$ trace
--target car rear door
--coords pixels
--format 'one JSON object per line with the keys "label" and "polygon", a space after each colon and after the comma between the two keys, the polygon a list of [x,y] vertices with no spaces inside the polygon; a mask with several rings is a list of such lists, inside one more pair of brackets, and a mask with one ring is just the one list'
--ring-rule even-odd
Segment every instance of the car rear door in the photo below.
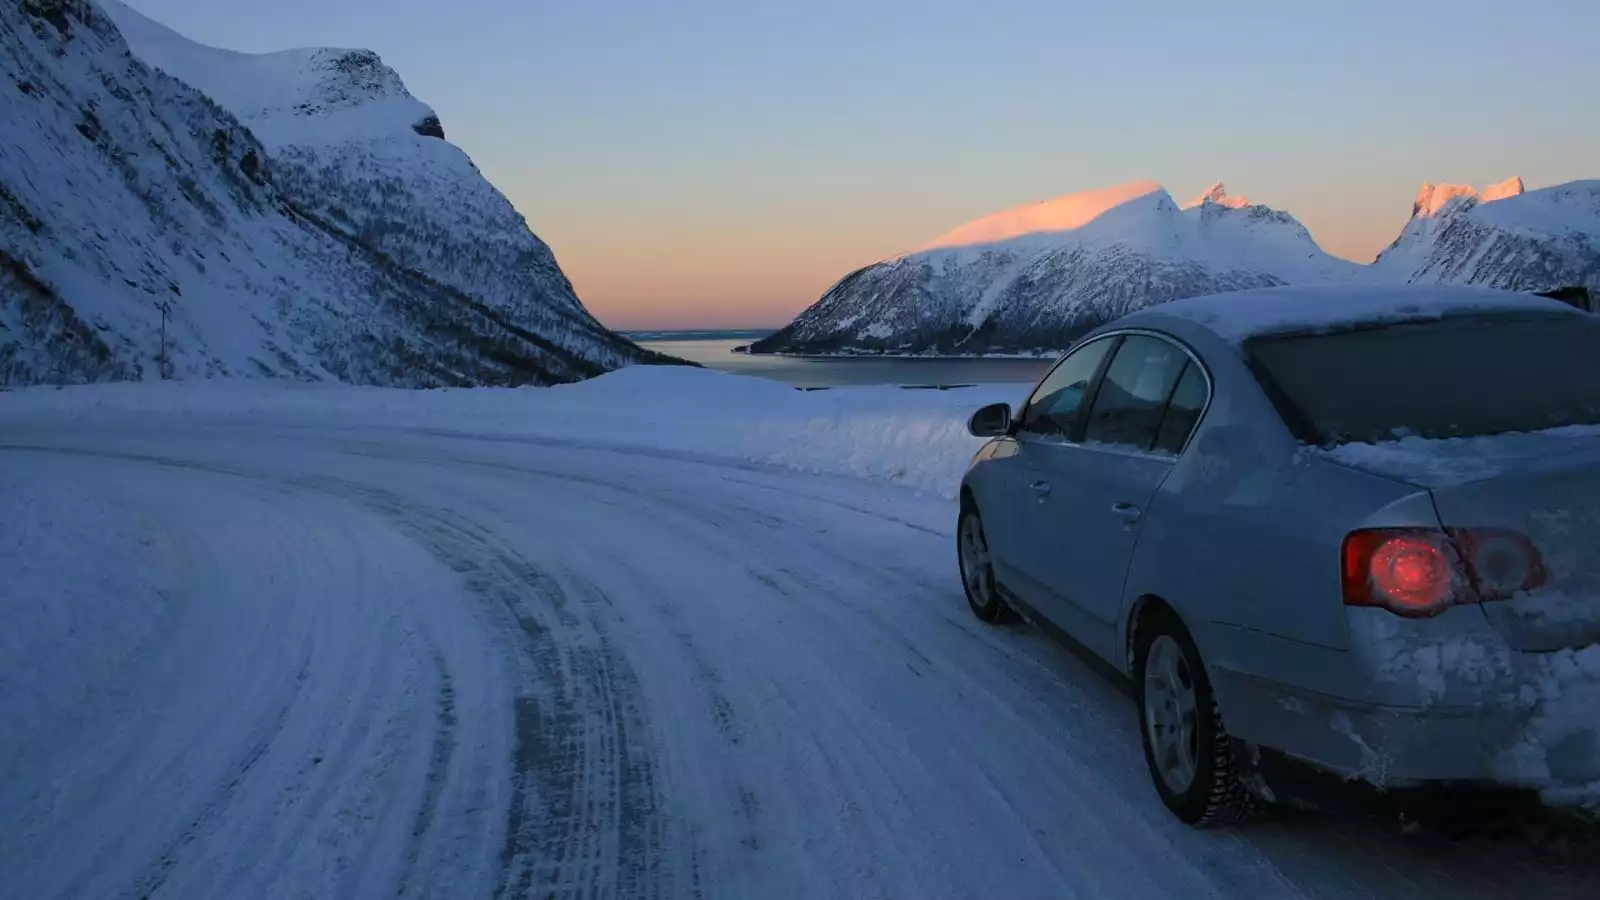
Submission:
{"label": "car rear door", "polygon": [[1049,487],[1040,481],[1034,460],[1051,449],[1073,439],[1094,384],[1120,338],[1112,337],[1088,341],[1068,354],[1044,377],[1023,407],[1014,438],[998,447],[989,465],[996,473],[989,483],[999,502],[980,502],[991,552],[1000,571],[1002,584],[1048,618],[1050,594],[1040,580],[1046,576],[1032,550],[1031,530],[1036,524],[1038,507],[1048,499]]}
{"label": "car rear door", "polygon": [[[1030,484],[1045,484],[1046,494],[1033,508],[1034,517],[1027,530],[1030,567],[1053,595],[1047,602],[1050,618],[1080,642],[1109,659],[1113,652],[1115,625],[1125,579],[1147,505],[1171,469],[1206,395],[1204,374],[1185,349],[1165,337],[1139,332],[1124,337],[1106,368],[1080,426],[1079,440],[1040,446],[1026,457],[1031,469]],[[1170,413],[1170,406],[1187,407]]]}

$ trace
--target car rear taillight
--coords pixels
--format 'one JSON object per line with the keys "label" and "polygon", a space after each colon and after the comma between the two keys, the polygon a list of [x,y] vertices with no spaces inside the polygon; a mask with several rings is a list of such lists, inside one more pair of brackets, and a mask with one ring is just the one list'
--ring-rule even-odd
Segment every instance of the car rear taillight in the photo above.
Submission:
{"label": "car rear taillight", "polygon": [[1449,532],[1459,548],[1480,600],[1501,600],[1510,598],[1519,592],[1533,590],[1543,585],[1547,577],[1541,554],[1527,535],[1509,529],[1491,528],[1453,529]]}
{"label": "car rear taillight", "polygon": [[1435,616],[1452,605],[1507,599],[1520,591],[1533,589],[1544,583],[1545,573],[1538,551],[1524,534],[1504,529],[1453,529],[1449,531],[1406,528],[1379,528],[1354,531],[1345,538],[1342,554],[1342,585],[1345,605],[1381,607],[1401,616],[1420,618]]}
{"label": "car rear taillight", "polygon": [[1456,602],[1463,589],[1468,588],[1449,537],[1444,532],[1419,529],[1366,529],[1350,533],[1344,541],[1342,567],[1343,592],[1346,605],[1382,607],[1402,616],[1425,617],[1434,615]]}

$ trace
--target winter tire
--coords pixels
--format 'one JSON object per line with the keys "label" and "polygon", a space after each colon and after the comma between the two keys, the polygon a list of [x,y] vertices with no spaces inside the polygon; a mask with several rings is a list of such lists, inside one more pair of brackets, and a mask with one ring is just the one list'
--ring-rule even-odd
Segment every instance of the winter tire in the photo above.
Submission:
{"label": "winter tire", "polygon": [[1136,634],[1135,685],[1145,755],[1149,770],[1162,801],[1181,821],[1196,827],[1224,827],[1244,822],[1256,814],[1263,802],[1244,782],[1232,738],[1228,734],[1196,645],[1183,625],[1170,612],[1152,616]]}
{"label": "winter tire", "polygon": [[985,622],[995,624],[1011,621],[1016,615],[1002,598],[996,580],[986,537],[978,510],[970,500],[963,500],[957,531],[957,554],[966,598],[975,616]]}

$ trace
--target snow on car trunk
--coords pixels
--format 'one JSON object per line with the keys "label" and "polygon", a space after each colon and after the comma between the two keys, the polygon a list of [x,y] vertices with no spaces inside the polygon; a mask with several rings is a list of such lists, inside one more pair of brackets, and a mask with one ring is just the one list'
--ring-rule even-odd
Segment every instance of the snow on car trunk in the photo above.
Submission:
{"label": "snow on car trunk", "polygon": [[[1572,426],[1539,432],[1441,440],[1412,438],[1375,444],[1348,443],[1325,453],[1341,463],[1430,489],[1443,526],[1454,529],[1478,529],[1479,541],[1464,551],[1484,558],[1473,561],[1481,576],[1518,582],[1502,586],[1503,597],[1482,605],[1485,614],[1515,650],[1542,652],[1600,644],[1600,557],[1594,553],[1595,536],[1600,534],[1600,426]],[[1518,577],[1512,569],[1524,563],[1521,543],[1524,537],[1534,551],[1529,570]],[[1497,535],[1492,529],[1507,529],[1511,534]],[[1503,566],[1513,567],[1491,574],[1488,570]]]}
{"label": "snow on car trunk", "polygon": [[1504,535],[1491,531],[1471,531],[1466,533],[1487,535],[1466,548],[1481,579],[1502,582],[1496,590],[1509,595],[1485,603],[1480,607],[1509,644],[1517,650],[1543,652],[1600,644],[1600,557],[1594,553],[1595,536],[1600,533],[1600,469],[1586,467],[1576,471],[1506,474],[1493,479],[1434,490],[1435,504],[1445,527],[1463,529],[1507,529]]}
{"label": "snow on car trunk", "polygon": [[1594,552],[1595,536],[1600,534],[1600,427],[1574,426],[1538,432],[1442,440],[1411,438],[1374,444],[1350,443],[1322,453],[1344,464],[1430,489],[1443,526],[1456,530],[1464,552],[1479,574],[1480,589],[1496,597],[1478,606],[1512,652],[1494,652],[1467,638],[1444,647],[1413,649],[1407,659],[1433,663],[1412,668],[1443,685],[1446,670],[1478,682],[1505,677],[1501,689],[1483,696],[1487,712],[1508,711],[1523,725],[1502,745],[1493,749],[1492,771],[1503,782],[1539,789],[1548,803],[1600,811],[1600,586],[1600,559]]}

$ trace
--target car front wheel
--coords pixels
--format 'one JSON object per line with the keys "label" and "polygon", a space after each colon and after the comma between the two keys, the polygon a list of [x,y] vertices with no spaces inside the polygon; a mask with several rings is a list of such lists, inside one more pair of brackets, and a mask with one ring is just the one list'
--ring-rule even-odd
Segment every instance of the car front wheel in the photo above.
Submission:
{"label": "car front wheel", "polygon": [[1153,616],[1137,635],[1135,662],[1136,684],[1145,756],[1158,793],[1167,807],[1187,824],[1204,827],[1230,826],[1252,818],[1263,802],[1243,781],[1233,741],[1227,732],[1194,641],[1174,614],[1166,613]]}
{"label": "car front wheel", "polygon": [[972,611],[980,620],[990,623],[1006,622],[1014,618],[1014,613],[1001,597],[997,587],[989,546],[978,510],[970,500],[964,500],[958,524],[957,539],[958,559],[966,598]]}

